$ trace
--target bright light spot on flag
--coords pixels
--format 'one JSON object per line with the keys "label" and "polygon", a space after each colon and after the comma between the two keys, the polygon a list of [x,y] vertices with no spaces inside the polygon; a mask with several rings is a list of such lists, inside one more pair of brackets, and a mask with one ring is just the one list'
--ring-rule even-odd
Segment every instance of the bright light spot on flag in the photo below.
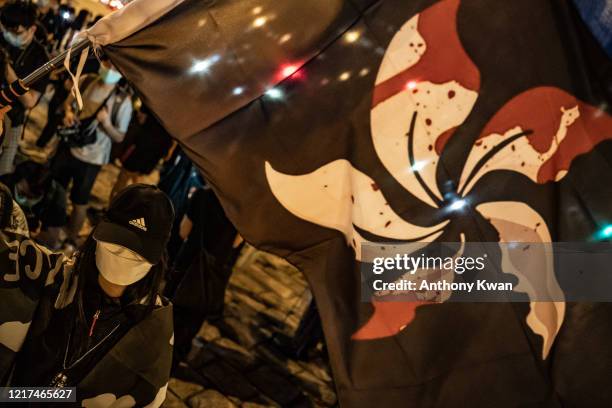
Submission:
{"label": "bright light spot on flag", "polygon": [[235,95],[239,95],[243,93],[244,92],[244,88],[242,87],[236,87],[232,90],[232,94]]}
{"label": "bright light spot on flag", "polygon": [[286,78],[292,75],[298,71],[299,67],[300,66],[292,64],[290,65],[286,65],[281,68],[281,74],[283,78]]}
{"label": "bright light spot on flag", "polygon": [[255,15],[260,14],[262,11],[262,7],[260,6],[258,6],[252,9],[252,13]]}
{"label": "bright light spot on flag", "polygon": [[370,70],[368,68],[364,68],[360,70],[359,75],[359,76],[363,77],[369,74]]}
{"label": "bright light spot on flag", "polygon": [[339,80],[341,81],[345,81],[347,80],[351,77],[351,73],[347,71],[345,71],[339,76]]}
{"label": "bright light spot on flag", "polygon": [[292,34],[288,33],[286,34],[285,34],[280,38],[279,43],[280,44],[286,43],[288,41],[292,38]]}
{"label": "bright light spot on flag", "polygon": [[267,18],[263,16],[256,18],[253,22],[253,26],[257,28],[265,25],[267,21]]}
{"label": "bright light spot on flag", "polygon": [[448,209],[451,211],[459,211],[463,209],[467,204],[467,201],[464,199],[458,199],[448,206]]}
{"label": "bright light spot on flag", "polygon": [[283,97],[283,93],[280,89],[276,88],[269,88],[264,94],[273,99],[279,99]]}
{"label": "bright light spot on flag", "polygon": [[413,172],[417,172],[421,170],[427,165],[427,161],[423,160],[422,160],[414,163],[410,168]]}
{"label": "bright light spot on flag", "polygon": [[357,41],[360,37],[361,33],[359,31],[355,30],[351,31],[350,31],[345,34],[345,40],[349,43],[353,43]]}
{"label": "bright light spot on flag", "polygon": [[417,82],[415,81],[408,81],[406,85],[406,89],[413,90],[417,88]]}
{"label": "bright light spot on flag", "polygon": [[196,61],[190,69],[190,73],[194,74],[199,73],[204,73],[208,72],[211,67],[222,58],[217,54],[215,54],[203,60]]}

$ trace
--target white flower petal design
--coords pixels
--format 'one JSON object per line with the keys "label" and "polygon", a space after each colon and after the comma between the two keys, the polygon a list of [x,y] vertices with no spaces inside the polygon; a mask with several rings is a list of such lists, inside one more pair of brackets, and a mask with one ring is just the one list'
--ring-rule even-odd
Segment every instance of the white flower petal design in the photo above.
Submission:
{"label": "white flower petal design", "polygon": [[14,352],[18,352],[21,348],[27,334],[27,332],[30,326],[31,322],[24,323],[17,321],[12,321],[0,324],[0,343]]}
{"label": "white flower petal design", "polygon": [[[343,233],[348,243],[357,250],[363,240],[355,230],[354,225],[365,231],[392,239],[411,240],[428,238],[432,240],[441,234],[441,230],[449,221],[430,227],[422,227],[406,222],[393,211],[375,182],[365,174],[353,168],[349,161],[341,159],[331,162],[308,174],[295,176],[283,174],[273,169],[270,163],[266,162],[265,167],[267,179],[274,196],[286,209],[298,217],[322,226],[335,229]],[[360,259],[359,252],[356,259]]]}
{"label": "white flower petal design", "polygon": [[[463,123],[476,101],[478,94],[461,86],[455,81],[439,84],[424,81],[416,83],[414,89],[409,88],[376,105],[371,111],[371,129],[374,146],[377,154],[388,171],[409,191],[422,201],[433,207],[438,206],[419,182],[415,173],[419,173],[425,184],[438,199],[442,199],[436,183],[436,173],[439,156],[436,150],[436,142],[441,135]],[[412,116],[416,113],[412,139],[413,161],[409,158],[409,133],[411,129]]]}
{"label": "white flower petal design", "polygon": [[[562,105],[560,109],[562,113],[558,129],[548,150],[542,153],[537,152],[525,136],[520,137],[506,145],[495,154],[493,159],[487,161],[471,178],[468,183],[468,178],[479,161],[494,148],[509,140],[514,136],[521,134],[525,131],[519,125],[502,134],[490,134],[475,143],[469,155],[460,180],[460,191],[465,187],[465,195],[469,192],[477,181],[487,173],[496,170],[512,170],[524,174],[534,182],[538,182],[538,174],[542,165],[548,161],[557,151],[560,144],[567,136],[568,128],[574,124],[580,116],[578,105],[566,110]],[[561,170],[556,173],[555,181],[559,181],[568,172]]]}
{"label": "white flower petal design", "polygon": [[396,33],[391,41],[383,58],[376,80],[376,85],[392,77],[400,71],[407,69],[417,63],[426,50],[427,45],[417,30],[419,15],[415,15],[402,26]]}
{"label": "white flower petal design", "polygon": [[[489,220],[499,233],[500,242],[505,243],[514,242],[527,244],[518,244],[516,249],[510,249],[508,245],[500,246],[502,250],[502,270],[507,273],[511,273],[519,279],[519,284],[515,286],[514,291],[527,293],[530,299],[563,299],[563,293],[557,282],[554,272],[554,263],[551,255],[552,250],[544,245],[530,245],[526,243],[543,244],[550,243],[551,239],[547,225],[539,214],[526,204],[518,202],[501,201],[480,204],[476,208],[483,216]],[[563,321],[565,310],[565,303],[561,301],[531,301],[530,306],[530,312],[527,318],[527,323],[533,332],[543,337],[542,358],[546,359]]]}
{"label": "white flower petal design", "polygon": [[[384,166],[405,188],[422,201],[435,208],[442,199],[436,181],[436,174],[440,151],[450,133],[465,121],[473,107],[478,96],[479,73],[463,49],[456,31],[456,16],[459,1],[443,1],[437,3],[408,21],[396,32],[388,46],[378,71],[371,112],[371,133],[376,152]],[[452,76],[438,69],[439,63],[436,59],[443,47],[444,54],[460,67]],[[443,35],[437,35],[431,29],[431,24],[439,24],[445,30]]]}

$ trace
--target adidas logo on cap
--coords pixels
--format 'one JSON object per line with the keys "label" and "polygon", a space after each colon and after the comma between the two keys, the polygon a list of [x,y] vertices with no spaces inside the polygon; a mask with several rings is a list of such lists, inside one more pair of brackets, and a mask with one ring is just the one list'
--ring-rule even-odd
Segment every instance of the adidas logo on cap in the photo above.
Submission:
{"label": "adidas logo on cap", "polygon": [[147,230],[146,224],[144,218],[138,218],[140,219],[136,219],[129,221],[129,224],[138,228],[144,231],[148,231]]}

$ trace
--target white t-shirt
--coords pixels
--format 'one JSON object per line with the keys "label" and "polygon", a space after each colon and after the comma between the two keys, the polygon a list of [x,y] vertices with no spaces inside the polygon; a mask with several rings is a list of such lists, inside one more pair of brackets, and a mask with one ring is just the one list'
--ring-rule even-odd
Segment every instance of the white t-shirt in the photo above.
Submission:
{"label": "white t-shirt", "polygon": [[[96,130],[96,142],[80,147],[71,148],[71,154],[78,159],[84,162],[96,165],[104,165],[109,162],[112,145],[112,139],[107,134],[102,125],[98,124]],[[121,133],[126,133],[133,113],[131,98],[127,95],[119,96],[117,94],[109,98],[106,103],[106,107],[114,127]],[[108,95],[108,91],[100,87],[95,87],[88,96],[87,101],[90,101],[98,106]],[[112,115],[115,104],[119,100],[120,104],[115,115]]]}

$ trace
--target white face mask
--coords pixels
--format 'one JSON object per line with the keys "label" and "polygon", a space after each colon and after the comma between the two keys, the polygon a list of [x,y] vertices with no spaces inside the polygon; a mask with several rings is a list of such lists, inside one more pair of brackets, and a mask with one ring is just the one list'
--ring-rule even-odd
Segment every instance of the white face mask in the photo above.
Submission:
{"label": "white face mask", "polygon": [[28,33],[16,34],[13,33],[9,31],[3,31],[3,36],[6,41],[12,46],[16,48],[21,48],[27,44],[28,42]]}
{"label": "white face mask", "polygon": [[144,278],[150,270],[153,265],[145,260],[144,258],[132,251],[122,246],[101,241],[97,241],[96,258],[96,263],[97,267],[104,279],[116,285],[128,286]]}
{"label": "white face mask", "polygon": [[122,76],[119,72],[111,68],[107,68],[103,66],[101,66],[99,70],[99,73],[103,82],[110,85],[116,84],[121,80]]}

